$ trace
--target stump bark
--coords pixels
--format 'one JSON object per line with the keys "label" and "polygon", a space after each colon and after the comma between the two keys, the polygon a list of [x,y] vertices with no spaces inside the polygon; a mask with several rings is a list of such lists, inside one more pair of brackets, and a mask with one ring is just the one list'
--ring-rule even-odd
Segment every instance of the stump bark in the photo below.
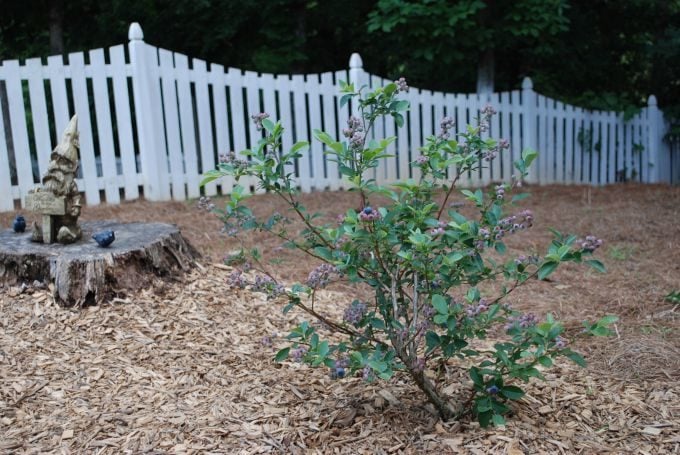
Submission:
{"label": "stump bark", "polygon": [[[182,236],[179,229],[174,225],[158,223],[120,223],[112,221],[82,222],[83,238],[77,242],[69,245],[35,243],[31,241],[31,232],[15,233],[10,230],[0,232],[0,283],[10,285],[38,281],[46,283],[53,283],[55,300],[62,306],[80,306],[99,303],[110,297],[149,287],[157,277],[168,279],[178,279],[194,266],[198,253]],[[102,230],[114,230],[116,239],[110,247],[102,248],[91,238],[92,234]]]}

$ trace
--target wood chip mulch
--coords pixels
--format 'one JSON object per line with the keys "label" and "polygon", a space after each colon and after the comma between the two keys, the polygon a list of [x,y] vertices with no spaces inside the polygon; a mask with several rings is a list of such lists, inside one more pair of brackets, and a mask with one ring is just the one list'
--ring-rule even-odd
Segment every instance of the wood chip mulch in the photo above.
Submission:
{"label": "wood chip mulch", "polygon": [[[636,383],[564,364],[546,373],[547,381],[532,384],[503,429],[482,430],[469,420],[442,424],[425,405],[420,391],[401,375],[390,381],[368,384],[360,378],[331,379],[323,369],[313,369],[294,363],[275,364],[272,359],[281,337],[300,315],[281,313],[279,305],[265,300],[262,294],[230,290],[225,284],[228,267],[208,265],[175,285],[160,284],[144,293],[75,312],[55,306],[47,289],[11,288],[0,297],[0,451],[7,453],[287,453],[465,453],[477,454],[568,453],[676,453],[680,448],[680,389],[676,378]],[[469,386],[469,380],[455,373],[448,378],[450,392]],[[323,300],[329,305],[342,296],[328,291]],[[273,337],[273,347],[263,344],[263,337]]]}
{"label": "wood chip mulch", "polygon": [[[442,423],[427,405],[421,392],[402,374],[386,382],[367,383],[358,377],[331,380],[326,369],[314,369],[292,362],[277,364],[272,360],[277,349],[285,345],[284,334],[304,316],[294,310],[284,316],[280,302],[267,301],[260,293],[229,289],[225,280],[231,269],[219,263],[224,254],[240,246],[220,233],[220,221],[199,212],[193,202],[152,203],[145,201],[85,208],[84,220],[155,221],[177,223],[186,237],[203,255],[200,268],[174,282],[158,282],[141,292],[126,294],[98,306],[71,311],[54,305],[50,290],[31,283],[18,287],[0,287],[0,453],[84,453],[91,454],[186,453],[510,454],[680,454],[680,305],[664,298],[671,290],[680,290],[680,188],[657,185],[616,185],[600,188],[558,186],[526,189],[532,194],[525,207],[534,209],[537,221],[532,230],[509,239],[509,252],[544,251],[550,240],[548,226],[579,235],[594,233],[606,241],[598,256],[608,266],[606,275],[567,264],[544,282],[533,282],[512,295],[513,306],[542,315],[551,312],[564,322],[570,339],[580,328],[580,321],[614,313],[621,318],[611,339],[574,342],[590,363],[585,371],[565,361],[544,372],[548,381],[530,383],[504,428],[482,430],[471,420]],[[338,192],[302,196],[311,211],[325,211],[330,219],[356,205],[356,193]],[[362,290],[341,282],[316,301],[322,311],[337,315]],[[443,371],[443,389],[452,397],[464,396],[471,384],[465,372],[451,361]],[[314,265],[284,250],[287,260],[278,270],[286,282],[304,279]],[[256,212],[265,213],[283,209],[275,199],[265,194],[252,199]],[[243,239],[245,246],[274,251],[280,244],[257,234]],[[7,227],[15,214],[0,212],[0,226]]]}

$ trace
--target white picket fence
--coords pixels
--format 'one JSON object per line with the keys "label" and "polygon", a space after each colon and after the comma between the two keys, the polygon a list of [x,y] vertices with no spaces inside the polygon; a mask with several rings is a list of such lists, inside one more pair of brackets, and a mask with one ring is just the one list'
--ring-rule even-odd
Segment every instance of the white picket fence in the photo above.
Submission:
{"label": "white picket fence", "polygon": [[[358,53],[351,56],[349,70],[306,75],[282,75],[262,74],[225,67],[145,44],[140,26],[134,22],[129,28],[129,44],[70,54],[66,65],[61,56],[28,60],[23,64],[13,59],[0,64],[0,86],[4,81],[9,115],[0,115],[0,211],[16,209],[45,172],[51,151],[72,114],[78,113],[80,131],[81,177],[77,183],[91,205],[137,199],[141,195],[150,200],[183,200],[205,195],[228,194],[235,184],[229,177],[209,184],[203,190],[198,186],[204,172],[215,168],[220,152],[239,151],[254,145],[260,136],[249,116],[263,111],[284,122],[283,148],[301,140],[311,141],[311,132],[318,128],[338,137],[349,115],[349,106],[339,106],[339,80],[375,87],[390,82],[365,72]],[[391,119],[378,124],[376,134],[398,137],[391,150],[393,156],[376,170],[376,179],[383,184],[417,176],[417,169],[411,165],[426,137],[438,132],[440,119],[448,114],[460,128],[474,121],[485,104],[492,104],[498,112],[490,126],[489,136],[508,138],[512,147],[489,167],[461,179],[464,186],[477,186],[511,179],[512,163],[524,148],[531,147],[540,152],[528,181],[545,185],[555,183],[601,185],[626,180],[655,183],[670,181],[670,150],[662,140],[666,127],[653,95],[646,107],[630,121],[624,121],[623,113],[585,110],[536,94],[528,77],[520,90],[487,95],[442,93],[412,88],[405,96],[412,103],[403,128],[397,128]],[[336,164],[326,160],[322,145],[313,140],[310,153],[296,163],[295,170],[302,191],[343,188]],[[250,191],[258,191],[254,181],[240,182]]]}

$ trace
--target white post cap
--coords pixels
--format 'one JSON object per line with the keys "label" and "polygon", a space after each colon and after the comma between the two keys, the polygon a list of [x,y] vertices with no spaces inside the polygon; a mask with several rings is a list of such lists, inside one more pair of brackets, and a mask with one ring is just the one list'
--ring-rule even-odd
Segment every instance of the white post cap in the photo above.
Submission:
{"label": "white post cap", "polygon": [[522,82],[522,89],[527,90],[533,89],[533,83],[530,77],[525,77]]}
{"label": "white post cap", "polygon": [[349,65],[351,69],[359,68],[363,68],[363,64],[361,56],[357,53],[352,53],[352,54],[350,58]]}
{"label": "white post cap", "polygon": [[128,37],[129,41],[143,41],[144,37],[144,35],[141,27],[139,23],[137,22],[132,22],[129,28]]}

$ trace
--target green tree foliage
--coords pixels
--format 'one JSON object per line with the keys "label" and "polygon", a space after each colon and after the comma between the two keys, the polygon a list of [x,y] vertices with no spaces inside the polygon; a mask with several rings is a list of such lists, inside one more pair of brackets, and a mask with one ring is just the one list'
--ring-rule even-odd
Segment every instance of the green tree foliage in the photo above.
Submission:
{"label": "green tree foliage", "polygon": [[[479,62],[491,52],[497,90],[516,89],[523,75],[533,77],[537,91],[574,103],[598,109],[629,109],[644,105],[649,94],[655,94],[666,113],[678,111],[680,95],[680,0],[323,0],[63,0],[65,52],[72,52],[126,42],[129,22],[141,22],[148,43],[228,66],[267,72],[318,72],[346,67],[350,53],[359,50],[369,71],[393,78],[406,76],[415,86],[461,92],[474,91]],[[0,59],[46,56],[50,53],[50,6],[55,3],[45,0],[4,2],[0,22]]]}
{"label": "green tree foliage", "polygon": [[[396,71],[406,73],[413,84],[434,83],[434,88],[442,88],[452,85],[462,86],[469,90],[474,90],[475,70],[479,62],[493,65],[495,55],[518,49],[530,49],[537,54],[551,54],[555,44],[555,37],[568,28],[568,20],[565,14],[567,0],[522,0],[518,1],[502,0],[465,0],[454,2],[443,0],[379,0],[375,8],[369,15],[368,30],[376,36],[383,45],[391,50],[385,69],[390,72]],[[431,80],[432,68],[435,66],[454,70],[437,72],[437,80]]]}

